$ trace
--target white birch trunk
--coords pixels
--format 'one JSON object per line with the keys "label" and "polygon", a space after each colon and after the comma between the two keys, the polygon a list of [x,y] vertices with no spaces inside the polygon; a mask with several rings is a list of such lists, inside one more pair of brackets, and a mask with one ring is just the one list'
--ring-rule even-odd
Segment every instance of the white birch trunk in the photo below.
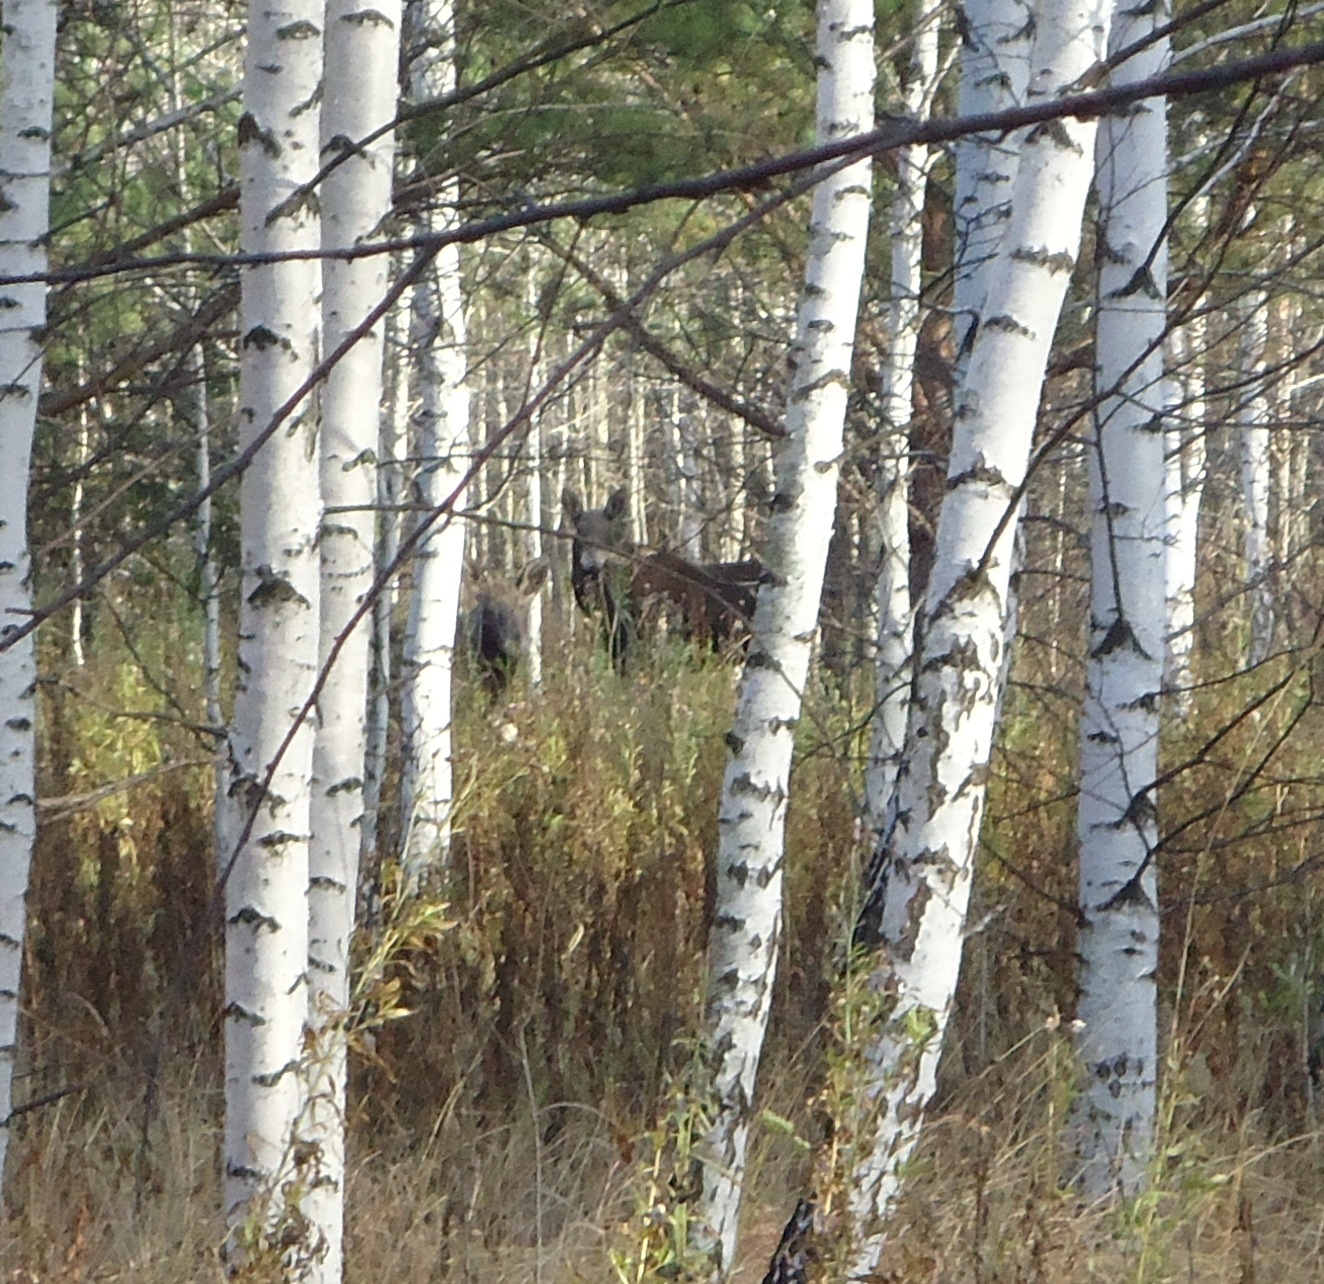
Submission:
{"label": "white birch trunk", "polygon": [[1237,308],[1239,323],[1240,376],[1247,386],[1240,405],[1241,482],[1245,521],[1244,555],[1246,584],[1252,600],[1247,664],[1252,667],[1264,661],[1271,648],[1274,623],[1274,604],[1271,578],[1271,551],[1269,526],[1271,485],[1270,412],[1264,381],[1268,327],[1267,295],[1262,289],[1251,290]]}
{"label": "white birch trunk", "polygon": [[[466,531],[464,521],[447,513],[438,520],[416,554],[412,600],[404,653],[402,712],[405,754],[402,796],[404,839],[403,870],[406,890],[417,893],[428,880],[441,876],[449,864],[453,800],[452,701],[456,630]],[[436,509],[454,493],[467,469],[470,451],[470,403],[459,247],[453,244],[442,249],[416,291],[411,347],[417,366],[418,394],[413,455],[419,460],[416,495],[427,508]],[[410,66],[410,95],[416,102],[443,95],[455,86],[454,12],[451,0],[408,0],[407,21],[412,43],[422,51]],[[420,232],[442,233],[457,218],[458,183],[448,179],[421,218]]]}
{"label": "white birch trunk", "polygon": [[[210,496],[199,504],[193,523],[193,539],[199,577],[198,591],[203,617],[202,665],[206,723],[218,736],[216,766],[214,772],[214,845],[218,861],[228,860],[238,833],[233,823],[234,805],[228,794],[228,774],[223,707],[221,699],[221,604],[218,567],[212,541],[213,507]],[[211,485],[211,422],[204,349],[199,343],[190,350],[188,365],[195,388],[196,469],[199,489],[205,492]]]}
{"label": "white birch trunk", "polygon": [[[988,274],[1011,216],[1010,200],[1019,161],[1021,131],[1007,135],[968,135],[955,143],[954,245],[954,292],[958,373],[964,372],[983,310]],[[957,25],[961,40],[960,83],[957,109],[961,117],[1007,109],[1025,104],[1035,19],[1028,0],[964,0],[957,11]]]}
{"label": "white birch trunk", "polygon": [[[17,642],[4,637],[14,626],[27,623],[32,608],[27,524],[27,488],[41,382],[46,304],[46,285],[34,282],[0,287],[0,433],[6,448],[6,467],[0,471],[0,640],[6,643],[0,655],[0,1173],[2,1178],[10,1133],[28,883],[35,832],[35,648],[31,632]],[[0,275],[42,274],[47,268],[46,236],[49,230],[50,161],[57,5],[51,0],[3,0],[4,39],[0,49]]]}
{"label": "white birch trunk", "polygon": [[[387,317],[386,376],[389,389],[381,417],[377,499],[379,507],[376,541],[376,566],[378,573],[395,562],[399,547],[401,525],[400,512],[403,491],[402,456],[407,449],[409,406],[407,335],[412,307],[412,291],[406,291]],[[380,860],[379,843],[382,793],[386,769],[390,718],[390,689],[392,676],[391,621],[396,598],[395,580],[385,584],[373,605],[372,663],[365,759],[364,804],[360,864],[376,873]],[[368,903],[369,914],[375,912],[375,905]]]}
{"label": "white birch trunk", "polygon": [[[527,428],[525,456],[527,473],[527,514],[526,565],[532,565],[544,557],[543,514],[543,411],[535,412]],[[527,604],[525,654],[529,686],[535,689],[541,685],[543,677],[543,598],[539,591],[531,595]],[[542,384],[542,345],[545,341],[545,326],[536,331],[530,346],[525,394],[526,398]],[[529,265],[526,297],[530,316],[539,316],[533,261]]]}
{"label": "white birch trunk", "polygon": [[[317,427],[313,404],[306,400],[273,434],[243,477],[241,492],[241,605],[237,694],[232,741],[235,774],[230,794],[252,827],[226,883],[226,1113],[224,1147],[225,1195],[232,1258],[241,1260],[260,1232],[288,1258],[303,1264],[315,1248],[297,1228],[302,1216],[286,1204],[300,1187],[296,1130],[303,1103],[300,1067],[307,1014],[308,858],[313,731],[311,718],[291,726],[312,690],[317,669],[319,616]],[[310,110],[321,88],[323,7],[319,0],[283,0],[277,5],[253,3],[248,16],[243,115],[239,126],[241,247],[246,254],[319,250],[317,207],[304,198],[282,204],[314,177],[318,162],[317,112]],[[307,377],[317,360],[319,269],[316,259],[249,266],[242,270],[239,445],[245,449]]]}
{"label": "white birch trunk", "polygon": [[[775,492],[765,557],[770,577],[760,588],[749,654],[742,673],[719,814],[716,907],[709,943],[708,1043],[715,1076],[715,1116],[706,1144],[699,1236],[717,1278],[727,1275],[733,1265],[757,1070],[772,997],[782,913],[783,845],[794,739],[817,621],[828,546],[831,537],[858,304],[868,229],[871,169],[868,158],[825,177],[813,194],[808,257],[792,356],[794,374],[775,469]],[[873,6],[871,0],[819,0],[817,140],[824,143],[866,132],[873,124]]]}
{"label": "white birch trunk", "polygon": [[1178,413],[1165,427],[1168,535],[1165,565],[1167,635],[1165,689],[1171,691],[1179,717],[1189,713],[1193,702],[1195,595],[1198,564],[1199,514],[1206,472],[1205,418],[1206,414],[1204,367],[1205,323],[1203,316],[1194,316],[1171,334],[1171,353],[1174,370],[1169,386],[1177,393]]}
{"label": "white birch trunk", "polygon": [[[357,901],[371,633],[369,617],[350,625],[373,581],[380,407],[382,398],[382,327],[378,322],[335,364],[323,390],[320,471],[322,501],[320,665],[324,673],[313,759],[312,833],[308,890],[310,1018],[308,1115],[304,1131],[316,1164],[303,1205],[311,1237],[320,1247],[307,1278],[320,1284],[337,1284],[343,1274],[347,1048],[345,1022],[350,996],[350,951]],[[323,164],[341,161],[327,176],[321,188],[322,242],[327,249],[349,248],[370,237],[390,211],[395,137],[389,130],[366,145],[361,142],[395,117],[401,17],[400,0],[378,0],[365,12],[358,0],[331,0],[327,7],[326,60],[321,126]],[[325,349],[331,352],[359,328],[386,292],[388,256],[325,261],[322,311]]]}
{"label": "white birch trunk", "polygon": [[[1074,1109],[1082,1189],[1092,1198],[1138,1193],[1150,1164],[1156,1113],[1158,912],[1155,862],[1159,712],[1164,660],[1165,526],[1164,419],[1167,410],[1163,352],[1167,315],[1167,101],[1158,97],[1102,119],[1097,152],[1101,247],[1096,330],[1098,408],[1090,460],[1091,598],[1085,700],[1081,726],[1078,825],[1080,884],[1080,986],[1078,1047],[1085,1079]],[[1150,38],[1167,17],[1165,5],[1119,9],[1110,41],[1114,51]],[[1169,40],[1160,37],[1112,73],[1115,85],[1158,76],[1168,66]]]}
{"label": "white birch trunk", "polygon": [[[879,858],[859,934],[861,943],[882,946],[870,987],[881,1010],[861,1070],[861,1092],[873,1107],[858,1124],[849,1205],[850,1277],[865,1277],[877,1267],[886,1222],[933,1087],[958,976],[975,850],[982,818],[1001,676],[1005,620],[1015,538],[1013,504],[1026,472],[1048,353],[1079,246],[1081,215],[1091,176],[1094,124],[1068,119],[1034,127],[1025,140],[1012,195],[1012,218],[989,275],[986,303],[958,403],[947,491],[939,518],[904,773],[899,784],[898,822]],[[1047,0],[1039,14],[1030,97],[1053,96],[1072,84],[1103,57],[1109,13],[1102,0]]]}
{"label": "white birch trunk", "polygon": [[[70,513],[70,527],[72,534],[71,561],[71,575],[74,584],[81,584],[85,573],[85,533],[82,527],[82,518],[84,494],[84,474],[90,455],[90,415],[88,403],[84,402],[80,408],[75,453],[75,478],[71,496]],[[79,596],[71,603],[70,618],[71,658],[75,668],[82,669],[85,664],[85,651],[83,643],[84,621],[84,602]],[[81,357],[78,364],[80,382],[85,378],[85,367]]]}
{"label": "white birch trunk", "polygon": [[[543,461],[541,415],[537,414],[528,426],[527,467],[527,514],[526,567],[537,563],[544,557],[543,516]],[[533,592],[527,600],[524,657],[530,687],[537,688],[543,681],[543,602],[541,592]]]}
{"label": "white birch trunk", "polygon": [[[873,833],[882,834],[891,808],[904,745],[910,693],[913,622],[911,606],[909,520],[910,430],[913,412],[914,366],[919,337],[922,278],[922,219],[929,164],[929,148],[918,145],[895,150],[897,175],[890,216],[891,294],[887,317],[888,355],[882,371],[883,438],[878,466],[877,538],[881,562],[874,593],[878,632],[875,660],[875,698],[865,779],[866,799]],[[939,27],[936,15],[925,15],[915,39],[910,74],[903,92],[903,113],[908,117],[921,120],[928,112],[938,75]]]}
{"label": "white birch trunk", "polygon": [[646,454],[647,390],[636,372],[632,372],[630,407],[627,422],[627,487],[630,498],[630,537],[636,547],[647,547],[648,539],[645,496],[646,476]]}
{"label": "white birch trunk", "polygon": [[693,562],[703,562],[703,494],[699,467],[697,402],[694,394],[678,387],[675,392],[677,429],[679,452],[677,459],[679,474],[680,509],[679,516],[679,552]]}

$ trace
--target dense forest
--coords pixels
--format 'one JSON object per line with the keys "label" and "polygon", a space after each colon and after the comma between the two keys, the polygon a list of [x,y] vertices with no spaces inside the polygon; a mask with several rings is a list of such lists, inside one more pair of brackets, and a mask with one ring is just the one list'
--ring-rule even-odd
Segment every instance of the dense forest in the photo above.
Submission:
{"label": "dense forest", "polygon": [[1315,701],[1324,595],[1321,404],[1320,6],[1220,0],[1129,8],[1101,0],[803,1],[279,0],[273,5],[4,0],[0,44],[0,427],[14,470],[0,480],[0,1266],[11,1280],[828,1281],[1319,1281],[1324,1038],[1324,705]]}

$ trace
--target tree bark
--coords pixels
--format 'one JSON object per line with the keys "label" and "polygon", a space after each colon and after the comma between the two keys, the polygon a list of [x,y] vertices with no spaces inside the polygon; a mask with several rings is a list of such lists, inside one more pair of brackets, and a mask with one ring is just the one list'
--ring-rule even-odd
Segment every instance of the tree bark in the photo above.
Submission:
{"label": "tree bark", "polygon": [[[458,497],[452,512],[441,517],[416,554],[412,599],[403,660],[402,720],[405,743],[402,813],[404,840],[403,870],[405,891],[417,893],[425,882],[442,876],[449,866],[453,801],[452,708],[456,628],[466,536],[465,523],[455,514],[463,502]],[[471,448],[465,317],[458,244],[444,247],[416,289],[411,348],[417,368],[419,409],[416,414],[414,455],[420,462],[415,485],[420,502],[435,511],[457,490],[468,466]],[[455,87],[454,11],[450,0],[410,0],[406,10],[410,47],[420,50],[409,66],[410,95],[416,102],[443,95]],[[458,183],[447,178],[421,218],[421,233],[441,234],[457,217]]]}
{"label": "tree bark", "polygon": [[[871,171],[868,159],[828,174],[814,190],[809,252],[792,356],[793,372],[783,439],[779,444],[766,552],[767,577],[760,587],[748,657],[742,673],[719,814],[716,907],[709,942],[708,1049],[714,1072],[715,1116],[707,1137],[699,1236],[717,1278],[727,1275],[733,1265],[757,1070],[768,1018],[782,917],[783,847],[791,761],[818,613],[834,510],[859,295],[868,229]],[[823,142],[865,132],[873,125],[873,6],[870,0],[820,0],[818,11],[818,139]]]}
{"label": "tree bark", "polygon": [[[933,1088],[957,979],[998,701],[1018,493],[1024,481],[1049,349],[1079,246],[1081,215],[1090,180],[1094,124],[1067,119],[1035,127],[1025,140],[1012,194],[1010,224],[990,270],[982,323],[974,335],[967,376],[959,394],[946,496],[941,509],[929,588],[897,821],[876,857],[857,938],[862,946],[881,947],[877,956],[861,955],[860,966],[875,966],[868,983],[871,1037],[862,1052],[860,1097],[867,1106],[846,1130],[855,1137],[848,1220],[850,1278],[865,1277],[877,1268],[886,1224]],[[1048,0],[1038,18],[1032,98],[1062,93],[1103,58],[1109,12],[1101,0]]]}
{"label": "tree bark", "polygon": [[[3,0],[4,39],[0,47],[0,276],[42,274],[47,268],[50,186],[50,159],[57,9],[54,0]],[[0,1172],[2,1176],[10,1135],[28,885],[35,830],[35,651],[32,633],[0,650],[0,890]],[[6,463],[0,475],[0,637],[31,616],[30,553],[28,542],[28,482],[41,383],[47,291],[43,282],[4,285],[0,324],[0,435],[5,443]]]}
{"label": "tree bark", "polygon": [[1239,320],[1240,375],[1247,385],[1240,404],[1241,481],[1245,521],[1244,555],[1246,585],[1251,598],[1251,610],[1247,664],[1253,668],[1268,656],[1273,640],[1275,603],[1270,572],[1272,557],[1269,522],[1271,485],[1270,410],[1264,382],[1268,328],[1267,292],[1256,287],[1243,298],[1237,309]]}
{"label": "tree bark", "polygon": [[[304,1101],[300,1070],[307,1013],[308,861],[313,730],[311,718],[290,725],[312,691],[318,664],[319,581],[317,540],[320,517],[316,419],[311,401],[304,401],[266,443],[243,479],[240,495],[241,610],[231,796],[251,826],[226,882],[226,1048],[225,1197],[232,1261],[241,1262],[254,1248],[254,1230],[297,1271],[317,1248],[293,1230],[302,1217],[290,1204],[301,1185],[296,1132]],[[241,122],[241,246],[246,255],[319,250],[320,232],[315,203],[289,197],[314,178],[318,154],[317,113],[309,110],[321,87],[323,9],[319,0],[282,0],[250,6]],[[241,270],[240,449],[247,448],[307,377],[316,363],[320,270],[315,259],[255,264]]]}
{"label": "tree bark", "polygon": [[1189,714],[1193,702],[1195,597],[1199,543],[1199,515],[1206,471],[1204,350],[1206,330],[1204,316],[1196,315],[1172,332],[1170,343],[1173,373],[1169,384],[1177,394],[1175,414],[1170,415],[1165,431],[1168,538],[1165,566],[1167,635],[1165,689],[1171,693],[1179,717]]}
{"label": "tree bark", "polygon": [[[382,399],[382,327],[380,323],[361,336],[330,371],[322,395],[320,479],[324,511],[320,540],[321,605],[319,665],[324,672],[313,757],[312,833],[308,890],[310,1018],[306,1139],[315,1149],[316,1169],[303,1203],[310,1234],[320,1246],[307,1275],[314,1284],[337,1284],[343,1275],[346,1087],[348,1061],[345,1026],[350,1000],[350,949],[355,921],[359,866],[359,828],[363,818],[366,723],[371,634],[369,616],[352,623],[373,581],[380,406]],[[391,208],[394,138],[392,131],[361,143],[396,116],[401,0],[377,0],[367,12],[357,0],[330,0],[327,11],[326,56],[321,126],[323,164],[335,163],[321,187],[322,241],[328,249],[351,247],[372,236]],[[385,293],[390,258],[382,255],[348,260],[326,259],[322,308],[325,349],[334,350],[359,329]]]}
{"label": "tree bark", "polygon": [[[1158,914],[1156,872],[1159,701],[1163,678],[1165,581],[1164,338],[1167,325],[1167,101],[1158,97],[1102,119],[1097,146],[1097,187],[1100,206],[1095,435],[1090,452],[1091,595],[1085,701],[1081,725],[1078,836],[1080,848],[1080,989],[1078,1046],[1085,1078],[1074,1108],[1083,1192],[1094,1198],[1138,1193],[1150,1164],[1156,1115]],[[1153,41],[1113,72],[1114,84],[1160,75],[1169,63],[1168,39],[1152,37],[1166,17],[1161,7],[1120,8],[1110,39],[1114,52],[1146,39]]]}
{"label": "tree bark", "polygon": [[[930,159],[928,147],[914,146],[896,150],[897,180],[890,214],[891,294],[887,317],[888,355],[882,371],[883,438],[877,469],[879,573],[875,588],[878,635],[875,662],[875,700],[865,781],[867,805],[874,834],[883,833],[892,807],[904,743],[910,695],[913,618],[911,609],[909,515],[910,435],[913,410],[914,370],[921,316],[923,212]],[[903,111],[909,118],[922,119],[930,108],[938,77],[939,27],[937,16],[928,16],[915,38],[910,73],[903,91]]]}

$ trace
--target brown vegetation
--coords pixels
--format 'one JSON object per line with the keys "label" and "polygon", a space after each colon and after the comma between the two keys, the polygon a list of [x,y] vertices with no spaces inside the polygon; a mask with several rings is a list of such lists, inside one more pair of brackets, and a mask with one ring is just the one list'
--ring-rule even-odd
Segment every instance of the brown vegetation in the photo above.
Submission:
{"label": "brown vegetation", "polygon": [[[691,1038],[699,1018],[708,880],[732,679],[729,667],[668,651],[625,680],[610,672],[587,635],[563,646],[542,695],[506,705],[498,735],[485,700],[469,700],[458,723],[461,809],[454,884],[444,916],[395,918],[365,972],[354,1075],[350,1280],[652,1280],[659,1234],[654,1198],[666,1194]],[[1081,1210],[1064,1188],[1066,1106],[1073,1090],[1072,735],[1070,678],[1051,693],[1028,658],[1009,706],[957,1019],[938,1108],[915,1163],[884,1279],[921,1282],[1324,1280],[1317,1247],[1321,1147],[1307,1062],[1322,943],[1312,854],[1322,790],[1313,773],[1324,734],[1302,671],[1267,672],[1209,688],[1165,752],[1170,767],[1191,760],[1165,794],[1164,1146],[1153,1194],[1126,1215]],[[196,737],[171,716],[129,655],[103,645],[94,666],[43,688],[43,794],[46,805],[31,902],[24,1069],[11,1173],[14,1211],[0,1234],[0,1266],[12,1281],[219,1279],[219,988],[211,893],[209,772],[200,766]],[[832,990],[855,874],[854,783],[860,708],[836,690],[811,697],[792,811],[786,940],[762,1094],[766,1110],[741,1279],[757,1281],[831,1116]],[[1265,745],[1293,725],[1270,775],[1259,766]],[[1237,712],[1281,677],[1256,719]],[[130,789],[94,796],[95,787],[129,777]]]}

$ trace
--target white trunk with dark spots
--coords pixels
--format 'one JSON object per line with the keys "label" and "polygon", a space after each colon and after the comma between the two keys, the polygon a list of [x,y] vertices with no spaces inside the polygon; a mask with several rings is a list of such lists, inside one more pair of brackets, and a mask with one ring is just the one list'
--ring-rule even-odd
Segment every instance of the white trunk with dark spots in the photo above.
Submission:
{"label": "white trunk with dark spots", "polygon": [[[1048,353],[1079,246],[1082,211],[1092,173],[1093,124],[1063,119],[1031,129],[1024,143],[1011,199],[1011,221],[989,273],[983,320],[975,336],[965,381],[959,396],[946,495],[938,524],[905,765],[899,784],[898,822],[880,859],[884,875],[871,921],[861,923],[861,943],[880,947],[870,985],[881,1009],[861,1066],[861,1090],[873,1104],[858,1124],[848,1216],[850,1278],[865,1277],[878,1266],[886,1223],[930,1098],[958,977],[974,859],[982,817],[1000,686],[1018,488],[1025,477]],[[1109,13],[1102,0],[1050,0],[1039,15],[1030,97],[1059,94],[1102,58]]]}
{"label": "white trunk with dark spots", "polygon": [[[47,288],[41,281],[0,286],[0,432],[6,448],[6,466],[0,473],[0,804],[0,1177],[7,1153],[19,1027],[19,1003],[29,875],[35,832],[35,658],[33,634],[16,641],[9,635],[14,627],[28,622],[32,606],[27,521],[30,462],[41,384]],[[40,274],[47,269],[46,236],[49,230],[50,158],[57,8],[53,0],[3,0],[2,15],[5,34],[0,49],[0,275]]]}
{"label": "white trunk with dark spots", "polygon": [[[444,873],[449,866],[453,801],[452,710],[456,630],[465,547],[465,524],[453,515],[464,503],[457,496],[452,509],[438,519],[415,555],[412,598],[403,656],[402,720],[405,749],[402,806],[404,883],[413,892]],[[414,457],[419,461],[415,479],[416,499],[433,512],[453,497],[470,463],[470,402],[459,246],[452,244],[442,249],[416,290],[411,345],[417,376]],[[416,102],[440,96],[455,85],[454,11],[450,0],[408,0],[407,27],[410,48],[418,50],[410,65],[410,95]],[[420,232],[441,233],[457,219],[458,183],[453,178],[441,184],[420,219]]]}
{"label": "white trunk with dark spots", "polygon": [[[287,1243],[283,1255],[304,1263],[315,1250],[304,1235],[287,1234],[301,1216],[287,1205],[303,1182],[296,1133],[304,1102],[300,1068],[308,1009],[308,869],[313,719],[297,717],[312,691],[318,664],[320,516],[316,419],[313,400],[306,398],[269,438],[244,476],[240,493],[241,614],[232,753],[236,828],[252,817],[251,828],[226,882],[226,1047],[225,1198],[232,1256],[242,1257],[255,1229]],[[323,7],[317,0],[282,0],[250,6],[240,138],[240,239],[245,254],[318,250],[321,241],[316,203],[295,196],[318,170],[317,98],[321,88]],[[266,430],[277,410],[307,378],[317,361],[320,267],[312,258],[250,266],[241,270],[239,435],[241,449]]]}
{"label": "white trunk with dark spots", "polygon": [[[827,552],[832,530],[855,328],[868,227],[871,172],[867,158],[830,175],[814,190],[808,259],[792,357],[794,371],[786,416],[786,437],[778,443],[772,509],[765,559],[769,574],[759,593],[748,656],[741,677],[719,817],[715,919],[709,941],[709,1053],[715,1081],[714,1123],[707,1137],[702,1199],[697,1211],[698,1239],[711,1258],[713,1277],[725,1277],[733,1265],[757,1070],[771,1002],[782,916],[783,843],[794,740],[817,622]],[[871,0],[820,0],[818,12],[818,141],[827,142],[867,131],[873,122],[873,6]]]}
{"label": "white trunk with dark spots", "polygon": [[[383,324],[379,321],[337,362],[323,389],[320,465],[322,498],[320,663],[324,671],[313,760],[314,778],[308,900],[310,1010],[308,1139],[316,1148],[304,1209],[312,1238],[324,1248],[311,1265],[309,1280],[337,1284],[343,1273],[347,1047],[345,1025],[350,996],[349,962],[357,898],[360,827],[363,819],[366,721],[372,615],[354,621],[373,580],[379,422],[382,393]],[[327,12],[326,61],[321,127],[323,164],[340,161],[321,184],[322,242],[329,248],[351,247],[371,237],[390,210],[395,137],[388,131],[367,144],[361,142],[395,117],[401,0],[377,0],[366,10],[359,0],[330,0]],[[325,351],[331,352],[360,327],[385,294],[389,257],[381,255],[350,260],[328,259],[324,265],[323,322]]]}
{"label": "white trunk with dark spots", "polygon": [[[1085,700],[1080,735],[1081,780],[1078,813],[1081,961],[1078,1047],[1084,1066],[1084,1084],[1074,1106],[1082,1190],[1096,1198],[1119,1190],[1129,1197],[1140,1188],[1150,1161],[1156,1108],[1157,1048],[1156,976],[1159,929],[1155,865],[1159,707],[1163,676],[1166,524],[1164,339],[1167,320],[1167,102],[1149,99],[1103,119],[1097,145],[1100,261],[1096,331],[1096,414],[1090,451],[1091,594]],[[1145,39],[1168,18],[1164,5],[1119,9],[1111,37],[1115,51]],[[1159,38],[1113,72],[1116,84],[1159,75],[1168,64],[1168,40]]]}
{"label": "white trunk with dark spots", "polygon": [[[1019,160],[1023,130],[1008,134],[972,134],[955,143],[954,222],[954,301],[958,372],[963,374],[983,310],[989,274],[1011,216],[1011,197]],[[1025,105],[1034,27],[1033,6],[1026,0],[964,0],[958,7],[956,23],[960,41],[959,115],[970,116]]]}
{"label": "white trunk with dark spots", "polygon": [[1168,530],[1165,562],[1167,627],[1165,688],[1171,692],[1178,713],[1189,713],[1193,701],[1195,596],[1198,561],[1199,514],[1206,473],[1205,417],[1206,413],[1204,368],[1205,324],[1203,316],[1193,317],[1169,335],[1173,371],[1168,383],[1176,404],[1165,428]]}
{"label": "white trunk with dark spots", "polygon": [[[882,440],[877,469],[879,575],[874,589],[878,634],[875,662],[875,704],[872,716],[869,758],[865,775],[866,800],[874,833],[883,832],[892,803],[903,750],[909,705],[913,627],[910,579],[910,439],[916,359],[921,319],[923,215],[931,149],[917,144],[894,152],[897,174],[890,214],[891,294],[887,316],[888,355],[881,372]],[[928,14],[915,38],[910,70],[903,92],[903,114],[921,120],[928,114],[938,79],[939,27],[937,14]]]}

